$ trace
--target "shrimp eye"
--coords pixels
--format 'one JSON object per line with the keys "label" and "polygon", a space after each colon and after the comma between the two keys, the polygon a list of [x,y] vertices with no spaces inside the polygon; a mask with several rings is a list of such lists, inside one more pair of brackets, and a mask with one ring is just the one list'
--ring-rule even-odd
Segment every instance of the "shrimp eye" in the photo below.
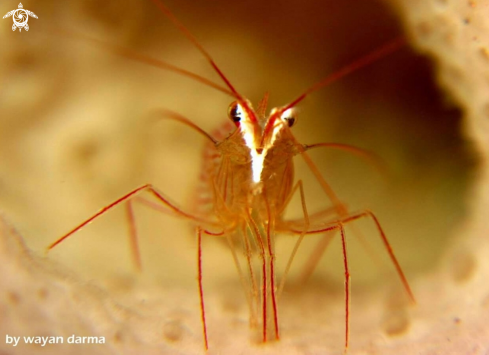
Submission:
{"label": "shrimp eye", "polygon": [[234,101],[236,102],[231,103],[228,110],[228,117],[235,123],[237,123],[241,121],[244,115],[243,109],[242,108],[238,101]]}
{"label": "shrimp eye", "polygon": [[291,108],[284,111],[281,115],[281,119],[290,127],[291,127],[296,123],[297,119],[297,111]]}

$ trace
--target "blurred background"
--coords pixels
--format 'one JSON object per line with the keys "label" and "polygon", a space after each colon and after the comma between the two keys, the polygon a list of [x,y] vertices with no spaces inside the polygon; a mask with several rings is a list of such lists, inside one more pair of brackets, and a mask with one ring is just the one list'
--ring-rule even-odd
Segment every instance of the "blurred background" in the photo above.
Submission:
{"label": "blurred background", "polygon": [[[11,32],[11,18],[0,21],[0,208],[25,238],[26,244],[36,253],[44,253],[45,247],[101,208],[136,187],[150,181],[178,205],[188,209],[199,174],[203,138],[181,124],[149,118],[151,110],[162,107],[183,114],[209,133],[224,120],[231,97],[171,72],[166,72],[122,57],[62,32],[74,33],[130,48],[144,55],[154,57],[219,82],[219,78],[199,52],[169,22],[150,1],[48,1],[22,3],[40,18],[29,18],[29,32]],[[410,279],[434,266],[466,213],[466,196],[478,159],[460,134],[461,113],[437,86],[432,64],[406,47],[310,96],[300,104],[300,119],[293,132],[302,143],[333,142],[351,144],[378,154],[385,162],[390,173],[384,177],[363,161],[344,152],[319,149],[310,153],[324,176],[351,210],[371,209],[378,217]],[[403,33],[396,16],[382,1],[249,1],[245,2],[211,1],[168,1],[164,2],[209,52],[239,92],[256,104],[269,91],[269,107],[286,105],[314,83]],[[48,257],[101,282],[135,275],[131,260],[123,208],[118,208],[91,224],[49,253]],[[195,259],[196,247],[191,224],[138,206],[136,213],[144,272],[141,277],[167,285],[195,285]],[[387,260],[379,270],[355,238],[348,239],[353,285],[374,285],[393,270]],[[231,280],[238,282],[229,252],[221,245],[206,239],[207,283],[220,285]],[[336,239],[321,262],[316,275],[332,281],[332,287],[342,288],[341,247]],[[296,176],[304,180],[309,212],[330,204],[299,157]],[[386,254],[371,223],[364,221],[357,224],[381,259]],[[285,236],[277,241],[279,263],[285,264],[293,238]],[[305,242],[294,270],[307,260],[318,239]],[[14,0],[0,3],[0,12],[5,13],[19,6]],[[287,214],[301,216],[298,203]]]}

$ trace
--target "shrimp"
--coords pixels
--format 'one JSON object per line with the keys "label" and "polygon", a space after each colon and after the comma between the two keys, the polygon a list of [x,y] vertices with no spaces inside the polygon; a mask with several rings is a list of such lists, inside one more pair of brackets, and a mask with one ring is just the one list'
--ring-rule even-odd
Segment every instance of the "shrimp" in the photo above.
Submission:
{"label": "shrimp", "polygon": [[[138,237],[133,210],[133,202],[145,204],[163,212],[189,220],[195,225],[197,240],[197,259],[198,287],[204,347],[209,348],[204,297],[202,258],[202,237],[219,238],[228,244],[246,296],[250,314],[250,324],[259,327],[263,342],[280,339],[279,316],[279,299],[288,274],[301,243],[306,236],[338,231],[341,239],[345,280],[345,329],[344,350],[348,349],[350,321],[350,277],[347,252],[345,225],[364,218],[372,221],[410,299],[414,302],[413,293],[377,217],[369,210],[351,212],[332,189],[309,156],[308,151],[318,148],[341,149],[364,158],[375,163],[375,157],[362,149],[348,145],[334,143],[302,144],[298,142],[291,131],[297,120],[296,106],[312,93],[363,67],[395,51],[405,44],[403,38],[397,38],[351,64],[335,72],[304,91],[295,99],[283,106],[274,108],[266,115],[268,95],[263,98],[256,110],[249,100],[240,94],[207,51],[165,5],[158,0],[151,0],[158,8],[200,52],[220,78],[223,84],[218,84],[186,70],[153,58],[149,58],[122,47],[113,46],[77,35],[69,35],[89,41],[128,58],[180,74],[224,93],[234,99],[228,109],[228,121],[213,134],[209,134],[182,115],[165,109],[155,112],[162,118],[178,121],[202,135],[207,141],[204,151],[203,166],[200,182],[196,192],[196,205],[193,211],[185,210],[173,203],[152,184],[146,184],[130,191],[101,210],[48,246],[50,250],[84,227],[116,206],[125,205],[128,222],[131,247],[136,268],[141,269],[141,261],[138,244]],[[327,207],[315,213],[309,213],[302,180],[294,181],[294,163],[292,159],[299,155],[305,162],[324,192],[328,203]],[[277,272],[275,247],[278,234],[291,234],[296,236],[296,242],[280,279]],[[292,220],[283,217],[292,199],[298,194],[301,204],[302,218]],[[320,248],[317,256],[311,258],[308,269],[313,269],[324,248]],[[245,254],[245,266],[241,265],[238,255],[238,250]],[[142,193],[152,195],[158,203],[145,199]]]}

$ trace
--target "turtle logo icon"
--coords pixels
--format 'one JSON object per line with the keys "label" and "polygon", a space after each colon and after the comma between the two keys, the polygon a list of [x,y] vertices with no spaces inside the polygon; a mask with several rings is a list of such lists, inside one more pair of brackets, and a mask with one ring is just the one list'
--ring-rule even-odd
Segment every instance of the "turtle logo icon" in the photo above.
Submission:
{"label": "turtle logo icon", "polygon": [[23,9],[23,4],[19,2],[18,9],[9,12],[2,18],[4,19],[8,17],[13,16],[13,23],[12,30],[14,31],[18,28],[20,33],[22,28],[23,28],[27,31],[29,30],[28,21],[29,16],[30,16],[37,19],[38,17],[33,12],[26,10]]}

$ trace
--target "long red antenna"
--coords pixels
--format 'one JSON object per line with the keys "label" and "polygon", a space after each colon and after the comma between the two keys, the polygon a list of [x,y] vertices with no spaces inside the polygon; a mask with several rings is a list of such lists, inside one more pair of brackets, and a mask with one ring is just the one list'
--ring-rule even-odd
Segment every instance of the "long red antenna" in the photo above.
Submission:
{"label": "long red antenna", "polygon": [[203,77],[189,71],[168,63],[164,61],[146,56],[124,47],[108,43],[97,39],[62,29],[54,29],[53,31],[64,36],[69,37],[88,42],[105,50],[108,50],[114,53],[135,61],[180,74],[191,79],[213,88],[239,100],[241,97],[229,89],[213,82]]}
{"label": "long red antenna", "polygon": [[177,18],[161,1],[157,0],[152,0],[155,4],[169,20],[173,22],[173,23],[206,58],[209,62],[216,72],[226,84],[231,91],[239,98],[242,99],[241,95],[237,91],[227,78],[222,72],[208,52],[205,50],[195,37]]}
{"label": "long red antenna", "polygon": [[365,67],[386,56],[394,52],[406,44],[405,37],[399,37],[376,49],[368,54],[352,63],[341,68],[309,88],[302,94],[282,109],[282,112],[295,106],[313,92],[314,92],[337,81],[343,77],[361,68]]}
{"label": "long red antenna", "polygon": [[152,0],[153,2],[160,10],[175,26],[199,51],[208,61],[214,70],[220,77],[226,85],[245,108],[247,112],[250,117],[251,121],[257,122],[256,118],[253,111],[244,98],[234,87],[228,79],[217,65],[209,53],[205,49],[198,41],[195,37],[177,18],[160,0]]}

